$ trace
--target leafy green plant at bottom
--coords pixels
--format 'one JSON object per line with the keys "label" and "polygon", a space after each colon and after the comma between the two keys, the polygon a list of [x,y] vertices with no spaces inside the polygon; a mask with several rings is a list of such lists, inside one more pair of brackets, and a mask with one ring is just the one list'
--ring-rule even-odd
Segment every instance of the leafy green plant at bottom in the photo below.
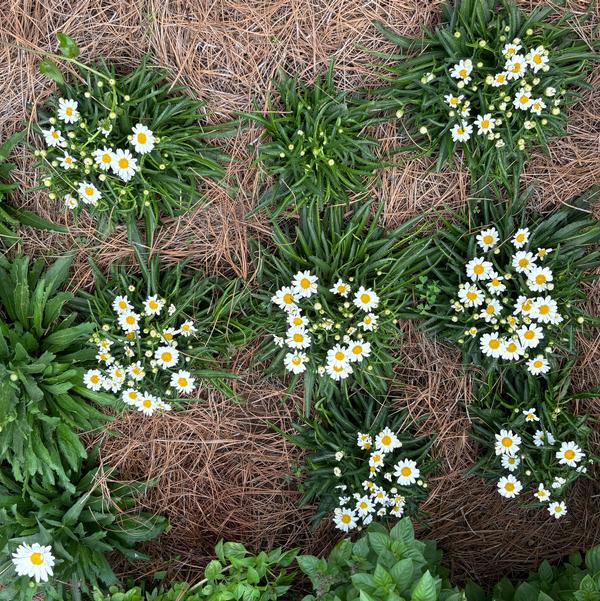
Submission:
{"label": "leafy green plant at bottom", "polygon": [[107,418],[90,403],[110,403],[110,398],[105,395],[86,390],[82,380],[83,369],[93,364],[95,352],[86,348],[87,341],[94,328],[93,322],[76,323],[77,315],[67,310],[66,305],[72,298],[72,294],[61,290],[67,279],[72,257],[62,257],[46,270],[42,259],[32,261],[24,254],[11,259],[0,255],[0,454],[18,482],[41,476],[43,484],[54,485],[58,479],[62,488],[71,489],[69,472],[78,470],[80,461],[86,457],[85,449],[76,432],[93,430],[104,424]]}
{"label": "leafy green plant at bottom", "polygon": [[2,556],[8,558],[20,543],[37,543],[50,546],[56,561],[53,574],[47,582],[36,585],[26,576],[16,577],[10,559],[3,561],[0,565],[0,599],[15,601],[31,600],[33,594],[41,592],[47,601],[80,600],[82,592],[88,592],[95,586],[116,584],[117,579],[106,557],[108,553],[117,552],[130,561],[150,558],[136,549],[137,544],[153,539],[165,530],[167,523],[165,518],[137,510],[137,497],[148,488],[149,482],[113,482],[114,473],[103,474],[94,464],[97,454],[93,453],[77,475],[72,477],[73,489],[67,489],[59,484],[52,486],[34,479],[23,486],[14,479],[6,467],[0,468],[0,543]]}

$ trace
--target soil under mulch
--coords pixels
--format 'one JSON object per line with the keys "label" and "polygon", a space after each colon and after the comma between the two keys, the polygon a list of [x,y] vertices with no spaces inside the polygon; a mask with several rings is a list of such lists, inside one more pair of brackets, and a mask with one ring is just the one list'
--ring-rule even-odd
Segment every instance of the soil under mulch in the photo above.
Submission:
{"label": "soil under mulch", "polygon": [[[126,71],[147,52],[205,102],[213,120],[228,120],[236,110],[248,110],[254,98],[262,103],[279,68],[309,79],[324,71],[335,56],[337,83],[346,90],[370,85],[375,81],[369,49],[391,49],[370,23],[378,18],[406,34],[417,34],[422,25],[433,25],[439,13],[440,1],[410,0],[137,0],[125,3],[114,0],[0,0],[0,139],[35,118],[33,107],[51,93],[52,85],[37,72],[38,59],[21,48],[55,49],[55,32],[63,30],[79,42],[85,60],[104,56]],[[118,465],[125,478],[157,477],[158,483],[142,502],[146,508],[166,514],[172,522],[171,531],[146,547],[156,560],[135,566],[118,566],[126,573],[141,577],[156,569],[167,569],[170,576],[197,579],[218,538],[235,539],[256,550],[274,545],[299,546],[306,552],[321,552],[338,537],[327,524],[314,533],[307,525],[310,508],[298,509],[299,494],[292,473],[302,454],[271,429],[272,423],[288,431],[295,416],[291,400],[283,401],[281,384],[261,381],[259,373],[244,374],[246,403],[237,405],[208,390],[201,391],[199,403],[182,412],[151,419],[131,414],[118,419],[103,445],[102,460],[107,465]],[[600,484],[582,481],[570,495],[568,517],[559,521],[547,519],[545,511],[525,511],[499,497],[493,485],[464,474],[478,452],[468,437],[469,421],[465,405],[469,389],[457,350],[427,338],[408,324],[398,352],[402,360],[389,400],[417,417],[426,416],[421,429],[436,438],[435,453],[440,462],[419,527],[420,533],[438,540],[457,583],[469,576],[489,585],[503,575],[520,575],[544,558],[555,559],[600,540]],[[249,279],[253,276],[246,245],[250,237],[268,238],[270,227],[264,216],[246,217],[261,189],[250,146],[260,136],[257,128],[242,128],[225,146],[234,158],[226,186],[204,183],[210,204],[166,223],[154,242],[167,266],[189,257],[194,268]],[[536,187],[531,203],[541,211],[550,211],[600,180],[600,97],[597,93],[600,70],[589,78],[596,92],[587,91],[570,114],[568,138],[553,143],[549,156],[536,155],[528,162],[522,185]],[[414,158],[384,171],[372,192],[385,206],[382,223],[388,228],[434,208],[442,210],[465,205],[469,179],[459,166],[433,174],[430,159]],[[38,192],[12,196],[12,201],[69,226],[69,234],[52,234],[26,229],[24,251],[50,258],[75,249],[77,256],[72,288],[90,287],[89,256],[106,269],[113,261],[132,258],[125,231],[119,229],[107,239],[99,238],[90,219],[73,224],[60,205]],[[581,340],[582,353],[573,381],[578,389],[599,384],[599,332],[590,332],[589,340]],[[27,190],[41,183],[24,150],[15,173]],[[591,21],[579,32],[587,39],[600,20],[600,5],[593,4]],[[384,150],[399,141],[393,126],[381,127]],[[600,403],[597,398],[576,409],[600,418]],[[589,289],[589,310],[599,316],[598,285]],[[589,0],[568,0],[568,7],[580,15],[591,6]],[[533,0],[520,3],[528,9],[541,3]],[[596,450],[600,450],[600,434],[595,431]]]}

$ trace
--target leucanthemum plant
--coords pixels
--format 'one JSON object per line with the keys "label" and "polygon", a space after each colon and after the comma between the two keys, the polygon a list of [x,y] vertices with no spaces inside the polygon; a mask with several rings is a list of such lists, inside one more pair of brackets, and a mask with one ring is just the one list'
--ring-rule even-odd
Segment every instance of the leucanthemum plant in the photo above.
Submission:
{"label": "leucanthemum plant", "polygon": [[494,180],[517,189],[519,176],[528,150],[540,147],[547,152],[550,138],[564,135],[566,130],[565,109],[579,97],[580,90],[589,86],[586,81],[589,63],[597,58],[590,46],[577,35],[573,15],[566,13],[556,19],[549,20],[553,12],[552,7],[540,7],[527,15],[511,0],[459,0],[444,4],[441,24],[415,39],[399,35],[379,23],[375,24],[383,34],[409,55],[383,55],[397,61],[383,67],[388,87],[380,91],[383,106],[397,111],[398,118],[407,110],[411,121],[411,134],[416,136],[419,145],[438,155],[437,168],[452,159],[458,148],[462,149],[474,179]]}
{"label": "leucanthemum plant", "polygon": [[400,519],[405,513],[415,513],[419,503],[427,497],[427,478],[433,467],[429,452],[432,440],[415,437],[407,425],[409,419],[406,411],[392,414],[377,400],[358,394],[348,397],[338,392],[329,397],[319,399],[320,416],[296,424],[296,435],[291,437],[293,442],[308,452],[305,466],[299,469],[303,494],[301,504],[316,503],[316,510],[312,521],[316,524],[323,519],[331,519],[338,529],[347,532],[365,527],[373,521],[387,522]]}
{"label": "leucanthemum plant", "polygon": [[265,175],[275,179],[264,194],[257,209],[268,207],[274,218],[289,208],[297,209],[314,201],[321,206],[334,203],[347,203],[347,192],[364,192],[377,169],[385,165],[376,156],[377,141],[365,133],[366,128],[381,120],[372,109],[372,101],[338,90],[333,81],[333,62],[324,78],[319,78],[311,85],[301,83],[298,79],[282,75],[276,85],[280,102],[275,106],[272,98],[268,97],[266,111],[249,113],[244,116],[264,127],[264,140],[257,144],[257,160]]}
{"label": "leucanthemum plant", "polygon": [[227,126],[209,125],[204,122],[203,104],[189,96],[187,90],[168,81],[164,70],[150,65],[148,57],[132,72],[123,76],[116,75],[114,66],[104,63],[89,67],[76,59],[80,51],[72,40],[60,33],[62,59],[78,68],[78,77],[66,80],[55,65],[46,60],[42,63],[42,71],[58,83],[58,92],[38,111],[36,129],[43,140],[43,146],[34,150],[50,200],[63,203],[67,210],[77,215],[85,210],[98,219],[101,231],[119,222],[131,225],[136,219],[143,218],[148,226],[153,227],[162,217],[180,214],[201,199],[197,186],[199,177],[219,179],[225,173],[221,163],[226,158],[217,147],[210,146],[207,142],[227,133]]}
{"label": "leucanthemum plant", "polygon": [[580,305],[586,297],[579,284],[595,277],[591,271],[600,264],[600,256],[597,250],[590,249],[600,238],[600,224],[588,215],[589,201],[597,196],[598,190],[592,190],[572,205],[547,216],[528,215],[525,211],[525,198],[515,201],[503,214],[503,208],[487,202],[481,216],[486,226],[473,230],[468,223],[447,223],[438,241],[447,259],[437,272],[441,282],[441,293],[429,314],[427,327],[462,345],[465,362],[498,370],[511,369],[526,372],[536,377],[543,377],[560,364],[565,355],[575,351],[575,334],[586,321],[591,322],[594,318],[586,315]]}
{"label": "leucanthemum plant", "polygon": [[370,202],[355,210],[346,222],[343,207],[330,207],[321,218],[316,203],[302,212],[296,232],[275,228],[273,249],[262,249],[258,280],[260,288],[256,295],[257,306],[249,318],[260,332],[270,332],[256,359],[270,362],[269,372],[289,375],[291,388],[303,377],[305,399],[305,411],[309,409],[313,388],[320,394],[355,384],[374,395],[385,391],[396,361],[391,347],[399,335],[397,320],[409,313],[410,286],[428,267],[429,241],[418,238],[413,219],[391,232],[385,232],[376,225],[382,208],[370,219]]}
{"label": "leucanthemum plant", "polygon": [[500,495],[508,499],[513,499],[528,508],[542,508],[554,518],[559,519],[568,513],[568,491],[576,480],[587,475],[589,466],[599,459],[591,454],[588,443],[591,428],[587,423],[587,415],[575,416],[570,413],[570,404],[578,399],[595,397],[599,391],[593,390],[576,394],[570,391],[570,365],[551,376],[548,383],[528,382],[522,378],[505,382],[502,387],[491,377],[477,395],[476,403],[469,409],[473,420],[473,438],[480,443],[483,456],[472,470],[493,480]]}

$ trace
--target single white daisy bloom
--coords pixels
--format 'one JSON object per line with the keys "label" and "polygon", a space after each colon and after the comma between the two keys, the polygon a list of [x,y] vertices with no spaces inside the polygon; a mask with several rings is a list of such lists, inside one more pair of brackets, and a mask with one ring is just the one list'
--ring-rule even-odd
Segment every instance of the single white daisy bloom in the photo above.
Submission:
{"label": "single white daisy bloom", "polygon": [[185,321],[184,321],[180,327],[180,334],[185,337],[189,337],[196,333],[197,332],[197,328],[195,327],[193,322],[189,320]]}
{"label": "single white daisy bloom", "polygon": [[544,337],[543,329],[539,326],[533,323],[526,325],[522,325],[517,333],[523,347],[528,348],[536,348]]}
{"label": "single white daisy bloom", "polygon": [[381,432],[376,435],[375,440],[375,445],[378,450],[383,453],[387,453],[401,447],[402,445],[397,436],[392,432],[390,428],[386,427]]}
{"label": "single white daisy bloom", "polygon": [[477,243],[486,252],[498,244],[499,236],[498,230],[495,227],[491,227],[483,230],[476,236]]}
{"label": "single white daisy bloom", "polygon": [[405,505],[401,504],[397,504],[393,506],[394,507],[390,510],[390,514],[398,518],[402,517],[404,513],[405,507]]}
{"label": "single white daisy bloom", "polygon": [[533,307],[533,300],[526,297],[521,294],[517,299],[516,303],[514,305],[514,310],[517,315],[521,314],[524,316],[529,316]]}
{"label": "single white daisy bloom", "polygon": [[287,332],[286,344],[293,349],[303,349],[308,348],[311,344],[312,340],[310,335],[306,331],[304,327],[290,327]]}
{"label": "single white daisy bloom", "polygon": [[476,116],[475,124],[478,128],[477,135],[485,135],[493,131],[495,127],[496,121],[489,112],[485,114]]}
{"label": "single white daisy bloom", "polygon": [[287,353],[284,358],[284,365],[287,370],[295,374],[303,373],[306,369],[306,364],[308,360],[308,356],[302,352],[295,353]]}
{"label": "single white daisy bloom", "polygon": [[475,285],[467,284],[458,290],[458,295],[459,299],[464,303],[466,307],[477,307],[483,304],[484,300],[484,295]]}
{"label": "single white daisy bloom", "polygon": [[282,309],[286,310],[297,309],[296,303],[297,299],[296,294],[291,287],[282,287],[281,289],[277,290],[271,301]]}
{"label": "single white daisy bloom", "polygon": [[17,575],[32,578],[38,583],[48,581],[49,577],[53,575],[53,567],[55,563],[55,559],[50,546],[42,546],[38,543],[28,544],[23,542],[12,555],[12,561]]}
{"label": "single white daisy bloom", "polygon": [[128,375],[135,381],[140,381],[145,377],[145,372],[142,366],[140,361],[130,364],[127,368]]}
{"label": "single white daisy bloom", "polygon": [[530,232],[528,228],[519,228],[515,234],[512,240],[512,244],[517,248],[522,248],[526,244],[527,244],[529,240]]}
{"label": "single white daisy bloom", "polygon": [[511,430],[501,429],[499,434],[495,435],[496,442],[495,445],[495,451],[496,455],[516,455],[519,451],[521,443],[521,437]]}
{"label": "single white daisy bloom", "polygon": [[118,364],[113,364],[108,373],[109,377],[116,383],[121,384],[124,382],[126,375],[126,371],[122,366]]}
{"label": "single white daisy bloom", "polygon": [[293,327],[306,327],[310,325],[307,317],[303,315],[299,312],[294,312],[290,311],[287,318],[288,324]]}
{"label": "single white daisy bloom", "polygon": [[548,64],[549,60],[546,49],[542,46],[538,46],[538,47],[531,51],[528,57],[527,63],[532,70],[536,73],[541,70],[544,66]]}
{"label": "single white daisy bloom", "polygon": [[185,370],[179,370],[171,375],[170,386],[176,389],[180,393],[190,393],[194,391],[195,387],[195,378],[191,376],[190,372]]}
{"label": "single white daisy bloom", "polygon": [[366,288],[361,286],[355,294],[353,302],[355,306],[365,312],[369,312],[373,309],[377,308],[380,300],[378,296],[371,288]]}
{"label": "single white daisy bloom", "polygon": [[538,248],[537,251],[536,256],[543,260],[545,257],[553,251],[553,249],[549,248],[550,249],[544,248]]}
{"label": "single white daisy bloom", "polygon": [[479,343],[480,349],[483,354],[490,357],[495,358],[500,358],[502,351],[502,341],[497,333],[486,333],[481,336]]}
{"label": "single white daisy bloom", "polygon": [[102,171],[106,171],[110,168],[113,163],[114,150],[111,148],[105,146],[101,149],[99,148],[92,153],[96,164]]}
{"label": "single white daisy bloom", "polygon": [[357,446],[364,450],[369,450],[372,445],[372,437],[368,434],[357,432]]}
{"label": "single white daisy bloom", "polygon": [[371,454],[369,458],[369,466],[372,467],[379,468],[384,465],[384,452],[377,450]]}
{"label": "single white daisy bloom", "polygon": [[493,270],[493,266],[491,262],[487,261],[482,257],[475,257],[466,264],[465,268],[467,277],[474,281],[489,279],[490,274]]}
{"label": "single white daisy bloom", "polygon": [[353,529],[357,526],[356,514],[354,510],[346,509],[348,508],[336,508],[334,512],[334,518],[333,520],[336,528],[344,532],[348,532]]}
{"label": "single white daisy bloom", "polygon": [[357,500],[355,509],[359,517],[364,517],[368,515],[374,511],[374,506],[372,502],[367,495],[360,496]]}
{"label": "single white daisy bloom", "polygon": [[515,109],[527,110],[531,105],[533,101],[531,98],[531,93],[523,88],[520,88],[515,95],[513,101],[513,105]]}
{"label": "single white daisy bloom", "polygon": [[132,311],[133,307],[130,302],[126,295],[121,295],[123,296],[118,296],[113,300],[112,305],[112,309],[119,314],[128,311]]}
{"label": "single white daisy bloom", "polygon": [[518,340],[511,339],[504,339],[502,342],[501,353],[501,357],[506,360],[517,360],[523,355],[525,351],[523,347]]}
{"label": "single white daisy bloom", "polygon": [[557,519],[558,519],[567,514],[567,509],[566,505],[563,500],[559,502],[554,502],[550,503],[547,509],[550,514]]}
{"label": "single white daisy bloom", "polygon": [[537,98],[533,99],[529,108],[530,112],[536,115],[541,115],[542,110],[547,107],[546,106],[546,105],[542,99],[543,98]]}
{"label": "single white daisy bloom", "polygon": [[79,196],[82,201],[86,204],[96,205],[98,201],[102,198],[101,192],[96,188],[94,184],[84,181],[79,184],[78,191]]}
{"label": "single white daisy bloom", "polygon": [[494,75],[493,82],[491,83],[492,87],[500,87],[508,84],[508,75],[506,71],[504,71]]}
{"label": "single white daisy bloom", "polygon": [[523,45],[511,43],[506,43],[502,50],[502,53],[505,57],[510,58],[517,54],[520,49],[521,51],[522,46]]}
{"label": "single white daisy bloom", "polygon": [[552,322],[553,318],[557,313],[557,303],[549,296],[544,297],[536,297],[533,301],[530,315],[534,319],[543,323],[548,323]]}
{"label": "single white daisy bloom", "polygon": [[144,311],[149,315],[160,315],[161,311],[165,304],[165,301],[159,298],[158,295],[150,295],[144,302]]}
{"label": "single white daisy bloom", "polygon": [[461,103],[464,98],[464,96],[463,95],[455,96],[452,94],[447,94],[444,98],[445,102],[451,107],[453,108],[457,108]]}
{"label": "single white daisy bloom", "polygon": [[504,278],[493,271],[490,275],[490,280],[485,284],[490,294],[495,295],[501,294],[502,292],[506,290],[506,285],[502,282],[504,282]]}
{"label": "single white daisy bloom", "polygon": [[527,64],[526,60],[524,56],[519,54],[515,54],[507,60],[504,67],[504,71],[505,71],[509,80],[518,80],[523,76],[527,69]]}
{"label": "single white daisy bloom", "polygon": [[180,332],[174,328],[170,327],[163,330],[160,335],[162,340],[169,345],[177,346],[177,343],[174,337]]}
{"label": "single white daisy bloom", "polygon": [[470,106],[463,106],[458,109],[459,114],[464,118],[469,117],[471,112],[471,110]]}
{"label": "single white daisy bloom", "polygon": [[140,154],[145,154],[150,152],[154,149],[156,139],[153,132],[148,128],[140,123],[138,123],[132,129],[132,136],[131,143],[134,147],[135,151]]}
{"label": "single white daisy bloom", "polygon": [[378,316],[373,313],[368,313],[361,321],[358,325],[365,331],[372,331],[378,320]]}
{"label": "single white daisy bloom", "polygon": [[394,469],[395,467],[394,475],[398,484],[402,486],[413,485],[420,476],[420,471],[415,461],[408,459],[404,459],[395,464]]}
{"label": "single white daisy bloom", "polygon": [[534,493],[534,497],[538,499],[540,502],[544,502],[549,501],[551,494],[545,487],[543,483],[540,483],[537,490]]}
{"label": "single white daisy bloom", "polygon": [[46,143],[48,147],[56,147],[60,145],[64,141],[64,137],[62,135],[61,131],[54,128],[52,125],[49,130],[42,130],[43,135]]}
{"label": "single white daisy bloom", "polygon": [[350,285],[344,282],[340,278],[329,291],[333,293],[341,296],[346,298],[351,290]]}
{"label": "single white daisy bloom", "polygon": [[531,291],[540,292],[546,290],[548,287],[548,283],[553,281],[553,273],[548,267],[533,267],[528,274],[527,284]]}
{"label": "single white daisy bloom", "polygon": [[562,442],[560,449],[556,453],[555,455],[560,464],[567,465],[570,467],[577,467],[577,465],[585,456],[585,454],[579,446],[573,441]]}
{"label": "single white daisy bloom", "polygon": [[132,311],[125,311],[120,314],[118,318],[118,322],[121,328],[126,332],[135,332],[139,330],[139,322],[140,316]]}
{"label": "single white daisy bloom", "polygon": [[348,348],[339,344],[337,344],[327,351],[327,361],[332,364],[337,364],[339,365],[348,363],[350,360],[350,354]]}
{"label": "single white daisy bloom", "polygon": [[125,404],[132,406],[137,406],[141,396],[139,392],[132,388],[128,388],[122,392],[122,399]]}
{"label": "single white daisy bloom", "polygon": [[70,99],[59,98],[59,107],[57,113],[57,117],[61,120],[66,123],[73,123],[77,122],[79,118],[79,114],[77,110],[78,106],[78,102]]}
{"label": "single white daisy bloom", "polygon": [[135,174],[137,166],[137,159],[133,157],[129,150],[117,149],[114,153],[112,159],[111,167],[114,173],[124,181],[126,182],[130,181]]}
{"label": "single white daisy bloom", "polygon": [[157,348],[154,354],[154,358],[157,364],[160,368],[165,369],[173,366],[177,364],[179,357],[179,351],[171,346],[162,346]]}
{"label": "single white daisy bloom", "polygon": [[542,430],[537,430],[533,436],[533,442],[536,447],[541,447],[545,445],[552,445],[555,443],[555,439],[551,432],[546,432]]}
{"label": "single white daisy bloom", "polygon": [[101,371],[94,369],[86,371],[83,377],[83,382],[86,387],[91,390],[96,391],[101,390],[103,383],[103,377]]}
{"label": "single white daisy bloom", "polygon": [[349,340],[347,348],[350,362],[356,362],[360,363],[365,358],[369,357],[371,350],[371,346],[369,342]]}
{"label": "single white daisy bloom", "polygon": [[472,61],[467,59],[468,60],[461,60],[453,66],[450,72],[451,77],[462,80],[466,84],[471,81],[470,73],[471,74],[473,68]]}
{"label": "single white daisy bloom", "polygon": [[155,411],[164,407],[162,403],[158,398],[150,394],[145,390],[144,393],[140,395],[137,403],[136,404],[138,410],[148,416],[152,416]]}
{"label": "single white daisy bloom", "polygon": [[517,272],[522,273],[526,273],[532,269],[536,267],[535,260],[535,256],[531,252],[525,251],[517,251],[512,258],[512,266]]}
{"label": "single white daisy bloom", "polygon": [[293,291],[299,298],[308,298],[317,292],[318,287],[317,286],[318,276],[312,275],[310,271],[306,270],[307,271],[300,271],[293,277],[292,286]]}
{"label": "single white daisy bloom", "polygon": [[473,126],[469,124],[461,123],[453,126],[450,131],[452,140],[456,142],[456,141],[463,142],[468,141],[473,131]]}
{"label": "single white daisy bloom", "polygon": [[516,456],[504,454],[501,457],[501,461],[502,467],[509,470],[510,473],[517,469],[520,464],[520,458]]}
{"label": "single white daisy bloom", "polygon": [[64,198],[64,202],[66,207],[69,209],[74,209],[78,207],[78,201],[70,194],[66,194]]}
{"label": "single white daisy bloom", "polygon": [[348,364],[336,364],[328,363],[325,368],[326,373],[335,381],[346,379],[349,375],[353,373],[352,367]]}
{"label": "single white daisy bloom", "polygon": [[74,168],[77,162],[75,158],[68,153],[66,151],[64,155],[61,159],[60,162],[61,167],[66,170],[69,170]]}
{"label": "single white daisy bloom", "polygon": [[513,498],[517,496],[522,490],[522,483],[511,474],[500,479],[497,484],[498,491],[500,495],[506,498]]}
{"label": "single white daisy bloom", "polygon": [[528,422],[539,422],[540,420],[541,419],[537,416],[536,409],[534,408],[529,408],[531,409],[523,410],[522,413],[525,417],[525,421]]}
{"label": "single white daisy bloom", "polygon": [[502,305],[499,300],[495,299],[490,299],[488,303],[484,307],[479,315],[482,318],[489,323],[499,318],[501,314],[502,310]]}

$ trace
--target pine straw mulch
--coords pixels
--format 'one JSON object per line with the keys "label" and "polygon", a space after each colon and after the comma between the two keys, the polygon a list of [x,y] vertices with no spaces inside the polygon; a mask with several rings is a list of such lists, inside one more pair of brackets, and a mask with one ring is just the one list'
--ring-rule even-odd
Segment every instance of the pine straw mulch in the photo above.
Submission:
{"label": "pine straw mulch", "polygon": [[[417,34],[421,26],[435,24],[441,2],[421,0],[201,0],[137,0],[125,3],[114,0],[2,0],[0,30],[0,139],[35,118],[34,107],[51,93],[52,85],[37,72],[37,58],[17,47],[53,49],[55,32],[63,30],[76,39],[86,59],[103,56],[127,71],[147,52],[204,101],[215,121],[229,120],[235,110],[249,109],[254,98],[262,103],[279,68],[309,79],[324,71],[334,56],[339,86],[349,90],[374,83],[373,60],[364,49],[391,49],[370,24],[378,18],[405,34]],[[169,515],[172,531],[147,546],[156,561],[138,566],[119,566],[127,573],[142,577],[155,569],[168,569],[171,576],[197,578],[219,537],[237,540],[255,549],[282,544],[317,553],[333,543],[336,537],[327,525],[313,533],[306,525],[309,510],[296,507],[299,494],[289,473],[303,456],[270,428],[272,423],[289,432],[294,413],[290,402],[281,402],[281,385],[248,373],[244,375],[246,404],[236,405],[209,390],[201,391],[201,402],[182,412],[148,420],[132,414],[118,419],[103,445],[102,460],[107,465],[118,465],[126,478],[159,477],[159,482],[142,502],[146,508]],[[600,540],[600,485],[591,481],[582,483],[569,498],[569,515],[562,521],[550,521],[542,511],[524,511],[498,497],[493,486],[463,474],[477,454],[468,437],[469,421],[464,405],[469,389],[456,350],[430,340],[407,323],[403,343],[398,349],[403,361],[389,398],[397,407],[407,406],[413,416],[426,416],[422,430],[437,437],[435,452],[441,467],[432,482],[419,533],[438,539],[457,582],[471,576],[490,585],[503,574],[521,574],[544,558],[554,559]],[[261,190],[250,147],[260,135],[256,128],[246,128],[225,144],[236,160],[228,172],[229,193],[222,185],[204,183],[210,207],[199,207],[179,219],[168,220],[154,242],[167,266],[189,257],[197,270],[253,278],[246,244],[249,237],[267,238],[270,228],[265,217],[246,217]],[[535,155],[528,165],[521,184],[536,186],[532,204],[542,211],[553,209],[600,180],[599,126],[600,96],[589,91],[570,113],[569,137],[554,143],[549,156]],[[432,174],[430,159],[413,158],[384,171],[372,192],[385,204],[383,223],[387,228],[432,209],[464,206],[468,188],[467,174],[459,167]],[[91,286],[90,256],[105,269],[114,261],[132,258],[125,232],[119,229],[107,239],[98,238],[89,219],[73,225],[60,207],[41,193],[14,195],[12,201],[69,227],[68,235],[25,230],[24,251],[50,258],[71,250],[77,252],[72,284],[74,288]],[[581,344],[582,354],[575,375],[576,388],[598,384],[599,337],[597,331]],[[24,150],[15,173],[26,190],[41,183]],[[394,146],[401,134],[389,126],[380,128],[384,149]],[[592,21],[579,32],[587,40],[600,20],[600,5],[592,4]],[[580,15],[591,6],[589,0],[566,0],[569,8]],[[590,288],[589,310],[599,315],[598,286]],[[600,417],[598,399],[576,408]],[[589,79],[597,91],[600,77],[598,68]],[[520,2],[530,10],[539,0]],[[600,434],[595,432],[596,448],[600,449]]]}

